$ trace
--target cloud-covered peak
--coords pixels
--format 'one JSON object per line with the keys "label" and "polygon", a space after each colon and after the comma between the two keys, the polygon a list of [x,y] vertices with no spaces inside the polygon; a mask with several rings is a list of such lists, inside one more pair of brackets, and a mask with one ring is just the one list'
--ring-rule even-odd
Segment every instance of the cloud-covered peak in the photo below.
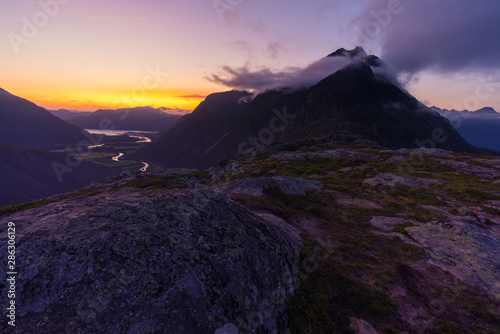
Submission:
{"label": "cloud-covered peak", "polygon": [[366,52],[365,51],[361,46],[358,46],[352,50],[347,50],[344,48],[340,48],[334,52],[328,55],[327,57],[343,57],[352,59],[357,58],[366,58],[367,56]]}
{"label": "cloud-covered peak", "polygon": [[379,74],[386,79],[390,78],[391,82],[395,77],[386,70],[382,61],[377,57],[373,55],[367,55],[363,48],[359,46],[352,50],[339,49],[331,54],[312,63],[303,68],[297,67],[288,67],[284,69],[276,71],[269,68],[263,68],[254,70],[246,66],[235,68],[227,66],[222,67],[219,73],[211,75],[205,79],[233,89],[244,90],[249,90],[257,92],[262,92],[267,90],[283,88],[294,89],[308,88],[325,78],[350,64],[357,62],[362,62],[368,65],[374,69],[375,74]]}

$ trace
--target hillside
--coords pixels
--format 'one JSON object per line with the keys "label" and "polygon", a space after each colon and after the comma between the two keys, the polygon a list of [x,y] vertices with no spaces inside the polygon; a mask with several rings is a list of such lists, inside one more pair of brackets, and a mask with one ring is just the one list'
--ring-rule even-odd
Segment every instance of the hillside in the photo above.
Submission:
{"label": "hillside", "polygon": [[218,93],[210,95],[194,110],[192,114],[184,116],[167,134],[162,137],[153,145],[144,149],[144,155],[150,160],[162,163],[169,167],[190,166],[196,165],[201,162],[208,164],[216,164],[222,157],[217,155],[213,158],[204,152],[210,153],[212,147],[231,132],[237,123],[249,106],[243,99],[251,95],[246,92],[233,91],[224,93]]}
{"label": "hillside", "polygon": [[35,149],[17,147],[4,143],[0,142],[0,169],[2,172],[0,175],[0,206],[15,204],[32,201],[36,199],[40,199],[54,195],[71,191],[84,187],[95,181],[103,179],[111,175],[112,170],[104,167],[84,162],[67,173],[65,172],[60,179],[54,169],[54,164],[58,164],[58,166],[66,166],[66,155],[59,153],[52,153]]}
{"label": "hillside", "polygon": [[0,141],[19,146],[43,148],[64,147],[70,144],[76,144],[82,140],[86,140],[85,131],[54,116],[45,109],[38,106],[31,102],[11,94],[4,90],[0,89]]}

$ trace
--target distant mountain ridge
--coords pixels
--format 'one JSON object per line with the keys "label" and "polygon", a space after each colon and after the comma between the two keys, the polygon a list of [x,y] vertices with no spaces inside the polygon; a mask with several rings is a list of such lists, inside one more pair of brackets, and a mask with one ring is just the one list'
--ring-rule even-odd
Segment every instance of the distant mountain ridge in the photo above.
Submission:
{"label": "distant mountain ridge", "polygon": [[45,148],[75,144],[85,139],[86,132],[77,126],[68,123],[58,118],[50,113],[46,110],[29,101],[11,94],[0,88],[0,141],[19,146]]}
{"label": "distant mountain ridge", "polygon": [[53,110],[49,110],[47,109],[50,113],[59,118],[63,120],[67,121],[76,117],[82,116],[89,115],[93,112],[91,111],[79,111],[63,109]]}
{"label": "distant mountain ridge", "polygon": [[478,147],[482,147],[498,151],[500,151],[500,114],[491,107],[487,107],[474,111],[464,110],[463,111],[442,109],[434,106],[430,108],[448,119],[453,126],[457,128],[458,132],[470,143]]}
{"label": "distant mountain ridge", "polygon": [[136,107],[134,108],[127,108],[112,110],[107,110],[101,109],[89,114],[68,119],[68,122],[86,129],[100,129],[102,120],[108,120],[114,129],[119,130],[131,130],[154,131],[164,132],[172,128],[183,115],[168,113],[168,109],[163,108],[143,107]]}
{"label": "distant mountain ridge", "polygon": [[457,110],[453,109],[451,110],[447,109],[443,109],[435,106],[433,106],[429,108],[443,115],[459,114],[461,115],[476,116],[480,115],[483,116],[487,115],[496,116],[500,117],[500,113],[495,110],[494,108],[490,107],[485,107],[474,111],[464,110]]}
{"label": "distant mountain ridge", "polygon": [[[467,143],[450,124],[447,120],[418,101],[394,82],[382,61],[378,57],[367,54],[359,47],[350,51],[339,49],[328,57],[345,57],[351,61],[348,65],[307,89],[291,91],[286,89],[275,89],[258,95],[243,103],[242,98],[251,94],[247,92],[233,91],[211,95],[195,109],[193,113],[184,117],[165,136],[142,151],[146,158],[168,167],[189,167],[204,168],[216,165],[227,156],[277,141],[287,141],[298,136],[304,128],[318,126],[327,121],[345,124],[345,127],[337,127],[338,132],[325,135],[340,138],[339,133],[349,128],[351,134],[358,132],[358,139],[371,140],[391,149],[407,147],[412,148],[426,145],[449,150],[476,153],[484,152]],[[216,124],[224,124],[223,128],[217,127]]]}

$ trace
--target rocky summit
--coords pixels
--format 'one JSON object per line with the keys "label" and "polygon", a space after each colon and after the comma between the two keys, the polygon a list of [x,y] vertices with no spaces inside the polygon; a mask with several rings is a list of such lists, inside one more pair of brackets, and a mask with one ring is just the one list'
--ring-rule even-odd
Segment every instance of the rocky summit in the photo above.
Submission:
{"label": "rocky summit", "polygon": [[[314,137],[264,146],[248,154],[232,157],[219,166],[203,170],[175,169],[154,173],[127,173],[76,192],[21,205],[2,208],[1,248],[7,249],[6,221],[15,223],[19,272],[17,283],[18,320],[25,333],[406,333],[496,333],[500,331],[500,159],[494,156],[455,153],[439,149],[388,149],[364,140],[347,142]],[[3,294],[8,287],[2,282]]]}

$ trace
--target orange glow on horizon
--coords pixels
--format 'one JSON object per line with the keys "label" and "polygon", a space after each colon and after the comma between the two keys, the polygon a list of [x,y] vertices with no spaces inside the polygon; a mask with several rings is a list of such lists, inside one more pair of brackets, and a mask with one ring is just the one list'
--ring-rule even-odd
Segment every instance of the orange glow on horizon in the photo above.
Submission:
{"label": "orange glow on horizon", "polygon": [[94,111],[100,109],[111,109],[130,108],[142,106],[151,106],[157,108],[161,107],[191,111],[195,109],[204,99],[208,94],[207,92],[179,91],[133,91],[111,92],[87,92],[83,93],[75,92],[62,92],[57,94],[23,89],[23,90],[8,91],[15,95],[28,100],[42,107],[53,110],[60,109],[64,109],[86,111]]}

